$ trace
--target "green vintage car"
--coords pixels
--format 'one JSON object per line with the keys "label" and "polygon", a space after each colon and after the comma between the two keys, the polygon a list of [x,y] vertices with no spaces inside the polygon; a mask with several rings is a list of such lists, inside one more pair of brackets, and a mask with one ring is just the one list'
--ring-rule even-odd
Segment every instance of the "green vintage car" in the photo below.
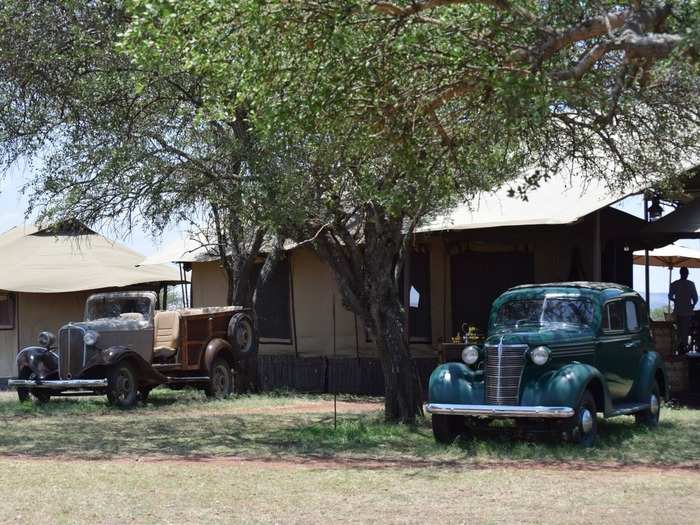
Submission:
{"label": "green vintage car", "polygon": [[520,427],[530,430],[554,431],[566,439],[587,446],[593,445],[597,432],[597,416],[634,415],[639,424],[654,427],[658,424],[662,398],[668,398],[668,383],[663,360],[654,348],[645,301],[630,288],[616,284],[584,282],[516,286],[503,294],[493,303],[489,318],[488,335],[483,345],[465,346],[461,353],[461,361],[444,363],[434,370],[429,380],[429,401],[425,410],[432,414],[433,433],[437,442],[448,443],[484,419],[513,418]]}

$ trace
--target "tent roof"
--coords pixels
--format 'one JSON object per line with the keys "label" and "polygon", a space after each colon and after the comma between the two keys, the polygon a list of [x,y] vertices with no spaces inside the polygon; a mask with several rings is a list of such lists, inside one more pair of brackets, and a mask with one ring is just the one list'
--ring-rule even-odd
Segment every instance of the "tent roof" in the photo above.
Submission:
{"label": "tent roof", "polygon": [[[504,188],[498,191],[479,195],[474,202],[458,206],[446,213],[438,215],[417,228],[418,234],[441,231],[533,225],[558,225],[574,223],[589,214],[613,204],[628,196],[639,192],[643,188],[635,186],[616,191],[610,190],[602,180],[587,181],[579,175],[566,176],[556,175],[527,194],[528,201],[508,196],[508,190]],[[201,240],[181,239],[165,247],[159,252],[141,262],[142,265],[157,264],[168,262],[203,262],[217,259]],[[295,244],[288,240],[283,247],[287,250],[294,248]]]}
{"label": "tent roof", "polygon": [[162,265],[140,268],[135,265],[143,260],[143,255],[117,243],[111,241],[79,223],[64,224],[54,229],[39,229],[33,226],[18,226],[0,235],[0,249],[2,253],[0,260],[0,290],[34,293],[58,293],[128,286],[156,282],[181,282],[176,268]]}
{"label": "tent roof", "polygon": [[603,181],[587,181],[576,175],[567,176],[555,175],[540,186],[527,193],[527,201],[508,195],[508,190],[503,188],[497,191],[480,195],[472,202],[459,205],[446,214],[441,214],[416,230],[422,232],[533,225],[557,225],[574,223],[585,216],[615,203],[628,196],[639,192],[642,188],[636,186],[614,191],[607,187]]}
{"label": "tent roof", "polygon": [[[139,263],[140,266],[171,263],[186,263],[218,261],[219,257],[216,253],[216,248],[201,235],[196,238],[191,238],[187,237],[178,239],[165,246],[158,252],[146,258]],[[298,245],[290,240],[285,240],[283,247],[284,250],[290,250]],[[271,248],[269,242],[265,240],[261,249],[264,252]]]}
{"label": "tent roof", "polygon": [[[660,266],[668,268],[679,267],[683,266],[691,268],[700,268],[700,251],[693,250],[679,245],[672,244],[653,250],[649,251],[649,262],[650,266]],[[644,250],[634,251],[633,258],[633,263],[639,265],[645,265],[645,254]]]}

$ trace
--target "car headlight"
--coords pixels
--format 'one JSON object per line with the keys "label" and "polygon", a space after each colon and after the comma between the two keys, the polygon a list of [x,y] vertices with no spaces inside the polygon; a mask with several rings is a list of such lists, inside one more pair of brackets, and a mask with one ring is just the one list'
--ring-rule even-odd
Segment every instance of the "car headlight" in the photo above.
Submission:
{"label": "car headlight", "polygon": [[471,365],[477,362],[479,358],[479,347],[472,345],[466,347],[462,350],[461,357],[464,363]]}
{"label": "car headlight", "polygon": [[85,333],[84,338],[84,344],[87,346],[91,346],[95,345],[97,341],[99,336],[97,332],[90,330]]}
{"label": "car headlight", "polygon": [[545,346],[538,346],[530,351],[530,357],[533,363],[537,365],[543,365],[547,363],[550,357],[551,351]]}
{"label": "car headlight", "polygon": [[39,333],[38,342],[41,347],[49,348],[53,346],[55,342],[55,337],[53,333],[46,331]]}

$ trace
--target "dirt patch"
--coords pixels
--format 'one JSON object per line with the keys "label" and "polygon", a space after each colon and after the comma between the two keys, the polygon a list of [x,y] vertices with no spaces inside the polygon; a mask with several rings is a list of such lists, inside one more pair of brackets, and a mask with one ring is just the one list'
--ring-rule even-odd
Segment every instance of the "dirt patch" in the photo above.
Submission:
{"label": "dirt patch", "polygon": [[[283,405],[263,407],[237,408],[233,408],[230,412],[238,414],[275,414],[308,413],[333,412],[334,408],[333,401],[315,401],[306,403],[298,403]],[[384,408],[380,402],[355,402],[337,401],[337,409],[338,413],[364,413],[378,411]]]}

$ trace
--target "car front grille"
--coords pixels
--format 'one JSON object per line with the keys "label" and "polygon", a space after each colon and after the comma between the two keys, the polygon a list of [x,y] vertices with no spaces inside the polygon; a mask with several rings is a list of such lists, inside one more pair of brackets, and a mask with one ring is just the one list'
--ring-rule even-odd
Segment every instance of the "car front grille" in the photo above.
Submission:
{"label": "car front grille", "polygon": [[487,404],[500,405],[517,405],[519,401],[519,392],[521,376],[525,363],[525,356],[528,345],[498,345],[498,346],[485,346],[485,399]]}
{"label": "car front grille", "polygon": [[77,377],[82,371],[84,364],[85,353],[84,342],[84,331],[81,327],[67,326],[59,331],[58,343],[59,357],[59,375],[61,379],[69,379]]}

